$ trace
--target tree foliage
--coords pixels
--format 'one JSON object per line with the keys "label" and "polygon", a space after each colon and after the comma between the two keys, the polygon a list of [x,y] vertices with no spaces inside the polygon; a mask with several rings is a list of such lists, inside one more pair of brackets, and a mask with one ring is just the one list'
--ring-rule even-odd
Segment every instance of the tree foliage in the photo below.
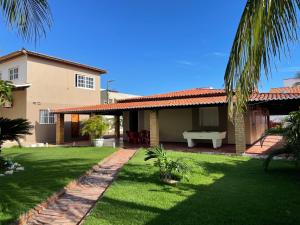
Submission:
{"label": "tree foliage", "polygon": [[103,116],[93,116],[87,120],[83,122],[81,130],[82,135],[91,135],[89,136],[93,139],[101,137],[107,130],[109,128],[109,124],[101,117]]}
{"label": "tree foliage", "polygon": [[50,8],[47,0],[0,0],[0,6],[1,14],[9,29],[16,30],[21,37],[26,40],[32,40],[37,41],[40,37],[45,36],[46,30],[50,28],[52,23],[52,16]]}
{"label": "tree foliage", "polygon": [[19,145],[21,145],[20,144],[19,140],[25,136],[31,134],[31,132],[30,132],[33,127],[28,120],[20,118],[18,119],[16,119],[0,118],[0,150],[4,141],[17,141]]}
{"label": "tree foliage", "polygon": [[298,26],[297,15],[297,11],[300,7],[300,0],[247,0],[246,5],[242,14],[234,40],[230,54],[224,78],[225,82],[225,88],[227,92],[229,107],[229,115],[233,115],[234,109],[241,112],[245,110],[247,102],[258,85],[262,71],[268,78],[271,71],[271,63],[274,58],[280,59],[283,52],[285,55],[289,53],[289,43],[293,43],[298,40],[297,31]]}
{"label": "tree foliage", "polygon": [[300,159],[300,109],[299,111],[291,112],[285,120],[283,124],[271,129],[267,130],[263,136],[261,138],[261,146],[268,135],[278,135],[283,136],[283,139],[285,143],[283,147],[278,149],[276,149],[270,152],[264,163],[264,169],[267,170],[269,166],[270,162],[275,156],[283,154],[291,155],[295,160],[297,165],[299,163]]}
{"label": "tree foliage", "polygon": [[184,178],[187,179],[189,173],[189,169],[186,163],[185,163],[180,159],[179,159],[175,161],[171,159],[168,157],[166,152],[161,145],[161,147],[157,147],[151,148],[146,151],[146,155],[144,160],[147,161],[151,159],[155,159],[157,161],[153,164],[159,168],[160,175],[160,179],[162,180],[175,179],[179,179],[179,180]]}
{"label": "tree foliage", "polygon": [[0,80],[0,107],[4,105],[7,102],[11,102],[12,100],[12,86],[10,82],[6,81]]}

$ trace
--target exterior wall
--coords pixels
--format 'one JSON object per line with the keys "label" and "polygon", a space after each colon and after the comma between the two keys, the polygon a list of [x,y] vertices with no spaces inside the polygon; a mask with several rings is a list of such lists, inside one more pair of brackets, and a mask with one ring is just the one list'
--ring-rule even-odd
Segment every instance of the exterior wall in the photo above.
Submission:
{"label": "exterior wall", "polygon": [[149,119],[150,115],[150,111],[148,110],[144,110],[146,111],[139,111],[138,118],[139,116],[139,121],[138,128],[139,126],[138,130],[140,131],[145,130],[149,130],[150,128],[150,121]]}
{"label": "exterior wall", "polygon": [[292,78],[290,79],[284,79],[284,86],[287,87],[291,87],[300,86],[300,78]]}
{"label": "exterior wall", "polygon": [[[85,69],[43,59],[32,57],[28,57],[27,68],[27,82],[32,84],[27,90],[27,108],[26,112],[27,118],[32,122],[35,127],[32,135],[27,138],[27,142],[55,142],[55,124],[39,124],[39,110],[44,109],[53,109],[69,107],[83,106],[83,99],[86,105],[100,104],[100,78],[98,73]],[[80,74],[88,76],[94,77],[95,81],[95,87],[93,90],[75,87],[75,82],[76,74]],[[71,136],[71,115],[65,115],[65,140],[70,140]]]}
{"label": "exterior wall", "polygon": [[26,89],[24,90],[17,90],[13,91],[13,103],[11,108],[0,108],[0,117],[10,118],[11,119],[22,118],[26,118]]}
{"label": "exterior wall", "polygon": [[25,56],[18,57],[14,59],[4,62],[0,64],[0,72],[2,75],[2,80],[9,80],[9,74],[8,70],[11,68],[13,68],[17,67],[19,72],[18,77],[18,79],[11,81],[15,84],[22,84],[26,83],[27,79],[27,56],[23,55]]}
{"label": "exterior wall", "polygon": [[[136,97],[140,97],[139,95],[135,95],[131,94],[123,93],[115,91],[109,91],[109,103],[114,103],[118,100],[132,98]],[[101,92],[101,104],[103,104],[107,103],[107,93],[106,89],[102,89]]]}
{"label": "exterior wall", "polygon": [[[32,85],[24,90],[17,90],[13,91],[13,107],[9,108],[0,108],[0,115],[9,118],[26,118],[34,125],[33,134],[26,137],[26,144],[41,142],[55,142],[55,124],[39,124],[39,111],[42,109],[54,109],[58,108],[82,106],[84,99],[84,104],[88,105],[99,104],[100,102],[100,77],[98,73],[90,70],[44,59],[37,58],[35,57],[21,56],[11,60],[0,64],[0,71],[4,80],[8,80],[8,69],[10,68],[19,67],[19,79],[12,81],[16,84],[21,84],[28,83]],[[80,74],[88,76],[94,77],[95,81],[95,89],[85,89],[75,87],[75,82],[76,74]],[[68,140],[71,138],[71,115],[65,115],[65,139]]]}
{"label": "exterior wall", "polygon": [[186,108],[188,109],[167,109],[159,110],[158,116],[159,120],[159,127],[160,141],[165,142],[186,142],[182,135],[184,131],[191,130],[193,129],[192,113],[192,109],[190,108]]}

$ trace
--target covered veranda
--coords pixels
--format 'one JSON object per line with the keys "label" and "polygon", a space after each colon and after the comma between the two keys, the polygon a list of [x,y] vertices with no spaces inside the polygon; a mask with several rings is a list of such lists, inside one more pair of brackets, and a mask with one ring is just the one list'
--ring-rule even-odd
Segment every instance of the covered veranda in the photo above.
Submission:
{"label": "covered veranda", "polygon": [[[53,111],[57,116],[56,129],[56,144],[60,145],[65,143],[64,132],[64,117],[66,114],[77,115],[114,115],[115,143],[128,147],[135,147],[143,145],[138,143],[128,143],[125,132],[134,129],[144,129],[148,130],[150,135],[149,142],[150,146],[156,146],[162,143],[168,149],[190,151],[207,151],[233,153],[262,153],[267,151],[281,143],[281,140],[276,137],[269,137],[263,148],[256,141],[268,126],[269,114],[280,111],[285,115],[292,111],[299,109],[300,101],[300,94],[285,94],[257,93],[250,99],[247,113],[240,115],[236,115],[233,122],[227,121],[227,107],[226,96],[224,92],[220,92],[211,94],[203,94],[201,89],[201,93],[191,94],[182,93],[174,95],[155,97],[149,96],[140,98],[121,101],[117,103],[61,109]],[[212,148],[212,145],[206,142],[200,142],[196,147],[188,148],[186,141],[177,141],[177,138],[169,139],[163,138],[164,133],[168,132],[172,133],[180,124],[185,124],[181,121],[193,121],[185,123],[192,123],[191,127],[193,127],[194,120],[186,120],[194,116],[195,112],[199,113],[200,108],[218,108],[219,112],[218,120],[220,121],[218,129],[225,129],[227,133],[226,140],[222,146],[216,150]],[[120,117],[123,116],[124,135],[120,133]],[[141,118],[145,126],[141,128],[133,122],[135,120],[140,122]],[[177,117],[173,120],[167,121],[167,119],[174,117],[176,113]],[[267,125],[261,126],[262,123]]]}

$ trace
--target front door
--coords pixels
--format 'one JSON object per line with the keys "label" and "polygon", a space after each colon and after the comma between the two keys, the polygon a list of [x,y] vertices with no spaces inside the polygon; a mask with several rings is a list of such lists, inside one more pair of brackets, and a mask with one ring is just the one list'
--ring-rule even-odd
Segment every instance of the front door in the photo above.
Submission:
{"label": "front door", "polygon": [[138,111],[130,111],[129,116],[129,130],[134,132],[138,132]]}
{"label": "front door", "polygon": [[79,114],[72,114],[71,117],[71,136],[72,138],[76,138],[79,137],[80,127],[79,118]]}

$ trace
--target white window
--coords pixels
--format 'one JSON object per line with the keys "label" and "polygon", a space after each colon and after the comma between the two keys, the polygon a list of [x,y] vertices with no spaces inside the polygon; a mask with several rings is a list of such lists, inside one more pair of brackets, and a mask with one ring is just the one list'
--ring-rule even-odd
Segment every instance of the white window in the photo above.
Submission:
{"label": "white window", "polygon": [[55,118],[53,113],[52,113],[48,110],[40,110],[39,121],[40,124],[54,124],[55,122]]}
{"label": "white window", "polygon": [[89,89],[94,89],[95,85],[94,82],[95,84],[94,78],[92,77],[90,77],[82,75],[76,74],[75,82],[75,86],[77,87]]}
{"label": "white window", "polygon": [[203,107],[199,108],[199,123],[200,127],[218,127],[219,125],[219,114],[218,107]]}
{"label": "white window", "polygon": [[16,66],[16,68],[11,68],[8,70],[9,76],[9,80],[15,80],[19,78],[19,70]]}

